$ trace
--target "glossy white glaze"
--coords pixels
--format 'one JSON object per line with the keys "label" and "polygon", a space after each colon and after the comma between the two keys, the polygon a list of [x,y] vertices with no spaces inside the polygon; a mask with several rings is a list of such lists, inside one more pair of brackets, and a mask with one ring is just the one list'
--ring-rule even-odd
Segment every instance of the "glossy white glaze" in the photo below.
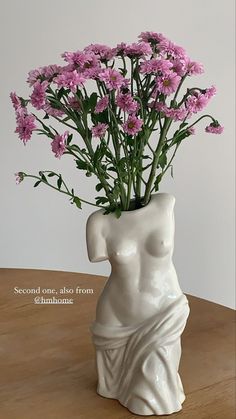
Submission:
{"label": "glossy white glaze", "polygon": [[96,262],[108,259],[111,265],[111,273],[97,303],[96,319],[91,328],[96,351],[98,376],[98,393],[106,397],[117,399],[132,412],[142,415],[168,414],[181,410],[181,405],[185,397],[178,371],[181,352],[180,336],[184,328],[189,312],[188,303],[180,288],[172,259],[174,244],[174,210],[175,199],[172,195],[163,193],[153,195],[148,205],[135,211],[123,212],[119,220],[112,214],[104,215],[102,210],[96,211],[88,217],[86,232],[89,261]]}

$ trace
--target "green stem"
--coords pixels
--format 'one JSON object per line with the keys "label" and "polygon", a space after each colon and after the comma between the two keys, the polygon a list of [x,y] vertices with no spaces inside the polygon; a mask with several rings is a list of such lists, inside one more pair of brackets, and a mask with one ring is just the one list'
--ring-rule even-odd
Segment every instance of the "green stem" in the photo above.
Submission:
{"label": "green stem", "polygon": [[147,183],[147,184],[144,196],[143,203],[144,207],[149,202],[151,193],[152,185],[155,175],[158,163],[158,162],[166,136],[167,133],[172,121],[168,118],[166,118],[165,121],[156,150],[155,151],[155,155],[153,161],[152,166]]}
{"label": "green stem", "polygon": [[[46,185],[59,192],[69,196],[72,198],[74,198],[74,195],[69,192],[61,190],[47,182],[46,182],[39,177],[38,176],[30,175],[24,173],[24,177],[28,177],[33,178],[39,180]],[[97,207],[99,207],[105,209],[107,208],[100,205],[97,205],[79,197],[80,201],[87,204]],[[64,181],[63,182],[65,185]]]}

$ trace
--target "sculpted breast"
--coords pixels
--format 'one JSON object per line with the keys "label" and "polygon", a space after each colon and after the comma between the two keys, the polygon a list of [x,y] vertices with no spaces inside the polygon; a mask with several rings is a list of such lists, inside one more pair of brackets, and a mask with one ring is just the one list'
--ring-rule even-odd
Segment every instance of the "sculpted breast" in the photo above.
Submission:
{"label": "sculpted breast", "polygon": [[116,241],[110,243],[109,248],[109,255],[110,259],[117,262],[118,263],[128,263],[132,257],[136,256],[138,252],[138,248],[137,243],[135,240],[126,240],[122,239],[124,240]]}
{"label": "sculpted breast", "polygon": [[155,257],[164,257],[171,253],[171,252],[173,248],[173,239],[170,234],[167,233],[169,232],[164,232],[160,230],[154,230],[153,232],[149,234],[146,240],[145,245],[145,250],[151,255]]}

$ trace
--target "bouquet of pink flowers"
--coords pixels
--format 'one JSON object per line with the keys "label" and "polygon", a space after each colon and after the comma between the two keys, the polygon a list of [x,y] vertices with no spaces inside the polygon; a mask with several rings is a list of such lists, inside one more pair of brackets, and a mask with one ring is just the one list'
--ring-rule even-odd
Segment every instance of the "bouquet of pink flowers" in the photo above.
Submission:
{"label": "bouquet of pink flowers", "polygon": [[[129,44],[122,43],[113,48],[98,44],[92,44],[79,51],[62,53],[65,65],[49,65],[30,71],[27,81],[32,90],[28,100],[20,97],[14,93],[10,94],[16,115],[16,132],[25,145],[30,140],[33,132],[48,137],[55,157],[60,158],[66,154],[72,156],[78,169],[85,171],[86,176],[96,175],[98,182],[95,190],[100,193],[93,203],[79,197],[66,183],[61,175],[49,170],[39,172],[39,176],[18,172],[16,176],[17,184],[27,177],[36,179],[35,187],[42,183],[69,196],[71,201],[81,208],[82,201],[105,209],[105,213],[114,212],[118,218],[122,211],[135,209],[147,205],[153,191],[158,191],[160,182],[167,171],[172,169],[172,163],[178,148],[184,139],[195,133],[195,125],[204,118],[211,120],[204,130],[209,133],[221,134],[224,129],[213,116],[204,114],[197,118],[196,114],[204,109],[216,91],[215,87],[203,88],[194,87],[183,90],[183,84],[186,78],[203,73],[203,65],[190,59],[183,48],[173,43],[161,34],[153,32],[142,32],[137,43]],[[65,128],[59,132],[52,125],[54,120],[60,122]],[[151,141],[151,136],[155,132],[154,147]],[[29,104],[35,111],[28,111]]]}

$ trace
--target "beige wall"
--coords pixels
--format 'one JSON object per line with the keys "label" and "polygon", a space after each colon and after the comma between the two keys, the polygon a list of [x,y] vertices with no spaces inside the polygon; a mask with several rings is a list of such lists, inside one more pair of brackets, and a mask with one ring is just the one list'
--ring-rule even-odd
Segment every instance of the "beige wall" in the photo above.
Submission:
{"label": "beige wall", "polygon": [[25,0],[20,2],[9,0],[1,7],[0,41],[1,45],[1,142],[0,165],[1,186],[0,227],[0,266],[77,271],[101,274],[109,274],[109,264],[90,264],[87,258],[85,239],[85,220],[93,208],[85,205],[82,212],[71,206],[65,197],[43,187],[35,190],[29,180],[16,187],[13,174],[19,170],[35,173],[39,170],[54,169],[65,174],[83,197],[88,198],[95,196],[91,184],[71,168],[68,159],[56,160],[50,151],[49,144],[45,138],[36,135],[25,148],[13,132],[15,128],[14,116],[8,97],[11,90],[26,96],[27,88],[25,81],[28,70],[41,65],[57,62],[62,51],[79,49],[93,41],[113,45],[121,41],[135,41],[137,35],[144,30],[152,30],[163,33],[177,43],[184,46],[193,59],[203,61],[207,73],[192,83],[203,86],[216,85],[219,92],[208,107],[209,112],[218,117],[225,127],[223,136],[211,136],[204,133],[204,124],[198,129],[199,133],[187,141],[180,150],[174,165],[175,179],[167,178],[162,186],[162,191],[172,192],[176,197],[176,231],[175,264],[183,291],[232,307],[234,303],[234,282],[233,269],[234,247],[233,209],[234,205],[234,133],[233,129],[234,111],[234,76],[233,35],[234,20],[233,1],[198,0],[160,1],[123,0],[115,1],[103,0],[97,1]]}

